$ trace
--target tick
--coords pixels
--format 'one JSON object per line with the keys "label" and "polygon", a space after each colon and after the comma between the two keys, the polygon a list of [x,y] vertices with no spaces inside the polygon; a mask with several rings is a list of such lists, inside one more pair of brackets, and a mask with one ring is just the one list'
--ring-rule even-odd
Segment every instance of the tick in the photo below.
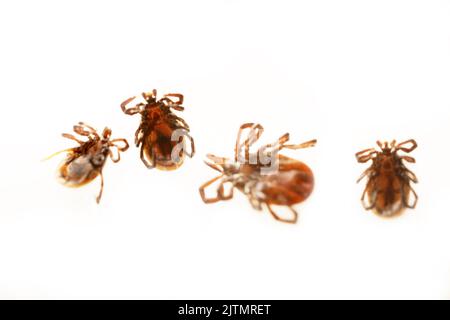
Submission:
{"label": "tick", "polygon": [[[251,153],[249,148],[261,137],[264,128],[259,124],[247,123],[241,126],[237,136],[234,159],[219,157],[209,154],[205,163],[214,170],[218,171],[220,175],[202,185],[199,189],[202,200],[206,203],[212,203],[233,198],[234,187],[246,195],[254,209],[262,210],[264,204],[276,220],[288,223],[296,223],[298,218],[297,212],[292,206],[306,200],[312,192],[314,187],[314,177],[310,168],[306,164],[278,153],[283,149],[299,149],[311,147],[316,144],[316,139],[304,143],[295,145],[286,143],[289,139],[289,134],[287,133],[280,137],[275,143],[263,145],[257,152]],[[274,205],[287,207],[292,212],[292,217],[288,219],[283,218],[273,210]],[[207,198],[205,189],[217,181],[219,181],[215,197]],[[248,131],[246,136],[242,139],[244,131]],[[225,192],[226,186],[229,191]]]}
{"label": "tick", "polygon": [[361,199],[363,205],[366,210],[372,210],[377,214],[384,217],[390,217],[399,215],[406,208],[414,209],[417,205],[418,197],[411,185],[411,182],[416,183],[418,182],[416,175],[405,166],[404,161],[411,163],[415,163],[415,159],[406,155],[400,155],[399,152],[409,153],[417,148],[417,142],[412,139],[407,141],[397,144],[395,140],[390,143],[377,141],[380,151],[373,148],[361,151],[356,154],[357,161],[360,163],[365,163],[372,159],[372,164],[362,175],[358,180],[359,183],[363,178],[367,177],[367,183]]}
{"label": "tick", "polygon": [[[175,93],[166,94],[161,99],[157,100],[157,90],[150,92],[141,94],[145,102],[138,103],[133,107],[127,109],[127,105],[137,97],[132,97],[126,100],[121,104],[121,108],[124,113],[128,115],[141,114],[141,122],[135,134],[135,141],[136,147],[140,148],[140,157],[145,166],[150,169],[155,167],[162,170],[173,170],[181,166],[184,161],[185,154],[192,158],[195,152],[195,147],[193,138],[189,135],[190,129],[187,123],[180,117],[176,115],[173,111],[183,111],[183,95]],[[185,142],[186,138],[190,140],[190,152],[187,151]]]}
{"label": "tick", "polygon": [[[91,182],[100,175],[101,181],[100,191],[96,199],[98,204],[101,200],[104,184],[104,180],[102,171],[108,157],[110,157],[112,161],[116,163],[120,161],[120,153],[126,151],[129,147],[128,142],[124,139],[115,139],[111,140],[111,129],[105,128],[100,136],[95,129],[84,123],[80,122],[73,127],[74,132],[82,137],[88,138],[84,142],[71,134],[63,133],[62,136],[77,142],[79,146],[58,152],[51,156],[49,158],[66,151],[66,158],[58,168],[59,179],[62,184],[68,187],[81,187]],[[116,154],[112,151],[116,149]]]}

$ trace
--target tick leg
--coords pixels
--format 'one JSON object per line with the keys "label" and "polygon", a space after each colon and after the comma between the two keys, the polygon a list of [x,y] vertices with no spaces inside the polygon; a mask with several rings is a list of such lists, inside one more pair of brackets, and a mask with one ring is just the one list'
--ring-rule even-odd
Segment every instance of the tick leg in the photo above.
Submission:
{"label": "tick leg", "polygon": [[250,153],[250,147],[259,139],[263,132],[263,128],[260,124],[255,124],[251,129],[246,140],[244,141],[245,151],[245,159],[249,161]]}
{"label": "tick leg", "polygon": [[84,130],[84,128],[82,126],[78,125],[74,125],[73,127],[73,131],[78,134],[82,136],[90,136],[91,134],[91,132]]}
{"label": "tick leg", "polygon": [[207,165],[213,169],[222,173],[223,173],[223,171],[222,166],[226,163],[227,159],[225,158],[218,157],[211,154],[207,154],[207,159],[212,161],[213,162],[204,161],[206,165]]}
{"label": "tick leg", "polygon": [[300,149],[306,148],[313,147],[316,145],[317,141],[316,139],[299,144],[295,145],[283,145],[282,148],[291,149],[295,150]]}
{"label": "tick leg", "polygon": [[84,128],[85,128],[92,133],[96,133],[96,130],[91,126],[90,126],[83,122],[79,122],[78,125]]}
{"label": "tick leg", "polygon": [[174,93],[168,93],[170,94],[165,94],[164,97],[173,97],[178,99],[179,100],[175,102],[173,101],[169,98],[168,99],[173,103],[174,103],[178,105],[182,105],[184,100],[184,96],[182,94]]}
{"label": "tick leg", "polygon": [[190,141],[191,148],[190,153],[189,153],[185,151],[186,155],[190,157],[191,159],[194,156],[195,152],[195,145],[194,140],[190,135],[186,133],[186,135]]}
{"label": "tick leg", "polygon": [[213,169],[219,172],[223,172],[222,168],[219,166],[213,163],[210,163],[206,161],[204,161],[206,165],[207,165]]}
{"label": "tick leg", "polygon": [[374,149],[373,148],[371,149],[367,149],[359,152],[355,155],[359,163],[364,163],[374,158],[374,154],[375,156],[378,152]]}
{"label": "tick leg", "polygon": [[241,142],[241,136],[243,131],[248,128],[251,128],[256,124],[252,123],[246,123],[242,125],[241,126],[238,132],[235,147],[235,161],[237,162],[240,157],[240,151],[242,147],[243,144]]}
{"label": "tick leg", "polygon": [[74,132],[82,136],[88,136],[92,135],[97,138],[100,139],[100,138],[96,130],[92,127],[82,122],[79,122],[77,126],[76,124],[73,128]]}
{"label": "tick leg", "polygon": [[[181,124],[182,127],[188,131],[191,129],[184,119],[181,118],[174,114],[169,114],[168,117],[171,120],[175,123],[175,125],[179,126]],[[177,123],[178,122],[180,123]]]}
{"label": "tick leg", "polygon": [[412,157],[406,156],[402,156],[400,157],[399,158],[399,159],[404,160],[410,163],[414,163],[417,161]]}
{"label": "tick leg", "polygon": [[404,190],[403,189],[402,187],[401,191],[402,195],[402,199],[404,206],[411,209],[415,209],[417,205],[418,201],[418,196],[414,189],[410,186],[408,185],[409,192],[411,192],[412,193],[414,197],[414,201],[413,204],[409,204],[406,198],[406,195]]}
{"label": "tick leg", "polygon": [[142,137],[140,136],[142,132],[142,129],[140,125],[139,128],[136,130],[135,135],[135,143],[136,147],[139,147],[140,142],[142,142]]}
{"label": "tick leg", "polygon": [[297,222],[298,218],[298,213],[290,206],[288,206],[289,210],[293,213],[293,218],[291,219],[286,219],[282,218],[273,210],[269,204],[266,204],[272,216],[278,221],[294,224]]}
{"label": "tick leg", "polygon": [[[164,95],[164,96],[160,101],[166,102],[168,107],[172,108],[178,111],[183,111],[184,109],[185,108],[181,106],[183,103],[184,98],[182,94],[172,93],[171,93]],[[179,100],[175,101],[174,101],[168,97],[173,97]]]}
{"label": "tick leg", "polygon": [[139,147],[141,144],[143,140],[142,138],[138,138],[140,139],[135,139],[135,143],[136,147]]}
{"label": "tick leg", "polygon": [[78,139],[74,136],[70,134],[66,133],[64,133],[61,135],[65,138],[73,140],[80,144],[80,145],[84,143],[84,142]]}
{"label": "tick leg", "polygon": [[212,154],[208,154],[206,155],[207,159],[208,159],[212,161],[216,164],[222,166],[228,162],[228,158],[223,157],[219,157]]}
{"label": "tick leg", "polygon": [[[234,190],[234,184],[231,182],[226,180],[221,182],[218,188],[218,197],[222,200],[229,200],[233,198]],[[225,190],[224,186],[227,182],[232,184],[230,191],[231,192],[227,195],[225,195]]]}
{"label": "tick leg", "polygon": [[117,150],[117,157],[114,157],[114,155],[111,148],[109,151],[109,154],[112,161],[115,163],[119,162],[121,158],[119,149],[116,146]]}
{"label": "tick leg", "polygon": [[317,141],[316,139],[312,140],[299,144],[285,144],[289,139],[289,133],[286,133],[278,139],[278,141],[274,144],[268,144],[264,146],[259,149],[258,154],[260,156],[264,154],[265,154],[267,149],[272,148],[271,153],[276,153],[280,151],[282,149],[290,149],[294,150],[312,147],[316,145]]}
{"label": "tick leg", "polygon": [[416,175],[411,171],[409,169],[405,168],[406,176],[408,179],[415,183],[418,183],[418,179]]}
{"label": "tick leg", "polygon": [[[121,152],[125,152],[129,147],[128,141],[126,139],[120,138],[118,139],[114,139],[110,141],[110,145],[115,147]],[[121,146],[117,145],[117,142],[119,142],[123,143],[123,146]]]}
{"label": "tick leg", "polygon": [[131,97],[122,102],[121,105],[120,105],[123,112],[126,112],[127,108],[125,107],[132,101],[136,98],[136,96],[132,96],[134,97]]}
{"label": "tick leg", "polygon": [[[410,139],[397,145],[396,149],[408,153],[412,152],[413,150],[417,148],[417,143],[414,139]],[[408,144],[411,144],[410,147],[406,147],[404,146]]]}
{"label": "tick leg", "polygon": [[368,169],[364,171],[362,175],[358,178],[357,183],[358,183],[366,176],[370,173],[371,173],[372,169],[373,168],[368,168]]}
{"label": "tick leg", "polygon": [[276,143],[272,144],[267,144],[259,148],[258,152],[258,156],[260,157],[267,154],[267,149],[271,149],[270,153],[272,154],[276,153],[283,148],[284,143],[288,141],[289,139],[289,133],[286,133],[278,139]]}
{"label": "tick leg", "polygon": [[200,186],[199,191],[199,192],[204,203],[208,204],[210,203],[214,203],[219,201],[222,200],[218,193],[218,195],[216,197],[212,198],[207,198],[206,196],[205,189],[212,184],[223,177],[223,175],[219,175],[221,176],[218,176]]}
{"label": "tick leg", "polygon": [[415,199],[414,204],[410,206],[408,204],[408,207],[413,209],[417,206],[418,200],[418,196],[415,190],[413,189],[415,188],[410,187],[410,189]]}
{"label": "tick leg", "polygon": [[173,103],[173,101],[168,98],[164,98],[160,100],[161,103],[162,101],[167,108],[171,108],[177,111],[184,111],[184,107],[179,105],[175,103]]}
{"label": "tick leg", "polygon": [[185,129],[189,131],[190,129],[190,128],[186,121],[183,119],[179,117],[176,117],[177,121],[179,121]]}
{"label": "tick leg", "polygon": [[101,172],[100,171],[101,183],[100,191],[96,199],[97,204],[99,204],[102,196],[104,186],[104,182],[103,173]]}
{"label": "tick leg", "polygon": [[[244,161],[246,162],[249,158],[249,150],[252,145],[259,139],[263,132],[264,128],[259,124],[249,123],[241,125],[240,129],[239,129],[236,141],[235,152],[235,161],[237,162],[241,159],[240,155],[242,147],[245,147],[245,156]],[[241,143],[241,137],[243,130],[250,128],[250,130],[245,141]]]}
{"label": "tick leg", "polygon": [[130,98],[121,103],[121,108],[124,113],[128,115],[133,115],[141,112],[141,107],[145,105],[146,104],[140,103],[133,107],[127,109],[126,106],[137,97],[134,96]]}
{"label": "tick leg", "polygon": [[370,202],[368,205],[367,202],[365,200],[369,186],[367,185],[363,192],[361,199],[362,204],[365,210],[371,210],[375,207],[376,203],[374,201],[371,205]]}
{"label": "tick leg", "polygon": [[[109,142],[110,150],[109,149],[109,154],[111,158],[112,161],[116,163],[120,161],[121,155],[120,157],[120,153],[126,151],[129,147],[129,145],[126,139],[125,139],[119,138],[121,139],[114,139]],[[114,157],[112,150],[113,147],[117,149],[117,157]],[[121,146],[116,143],[120,142],[123,143],[123,146]]]}
{"label": "tick leg", "polygon": [[141,160],[148,169],[151,169],[155,168],[156,164],[155,165],[155,160],[153,152],[151,152],[152,161],[151,165],[145,158],[144,151],[144,146],[142,143],[140,151],[140,156]]}

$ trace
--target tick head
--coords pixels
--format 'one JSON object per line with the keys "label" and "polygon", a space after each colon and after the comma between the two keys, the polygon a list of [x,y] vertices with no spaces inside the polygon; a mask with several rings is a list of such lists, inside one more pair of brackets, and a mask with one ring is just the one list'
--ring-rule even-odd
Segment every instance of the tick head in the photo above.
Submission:
{"label": "tick head", "polygon": [[397,144],[395,139],[393,141],[389,143],[390,142],[384,141],[386,142],[377,141],[377,144],[381,150],[383,154],[384,154],[388,155],[393,153],[394,152],[395,152]]}
{"label": "tick head", "polygon": [[104,141],[108,141],[110,139],[112,132],[111,128],[105,127],[103,131],[102,136]]}
{"label": "tick head", "polygon": [[143,93],[142,94],[143,97],[149,105],[150,104],[155,103],[156,101],[157,92],[156,89],[153,89],[151,92]]}

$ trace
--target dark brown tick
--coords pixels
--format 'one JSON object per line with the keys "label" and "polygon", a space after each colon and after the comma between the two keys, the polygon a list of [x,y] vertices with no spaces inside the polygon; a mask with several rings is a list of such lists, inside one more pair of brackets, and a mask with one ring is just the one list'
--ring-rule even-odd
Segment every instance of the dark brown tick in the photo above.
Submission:
{"label": "dark brown tick", "polygon": [[[377,214],[384,217],[390,217],[399,215],[406,208],[414,209],[417,205],[418,197],[411,185],[411,182],[416,183],[418,182],[416,175],[406,167],[403,161],[411,163],[415,163],[415,159],[409,156],[403,155],[399,155],[399,151],[409,153],[416,149],[418,144],[413,139],[397,144],[395,140],[390,143],[386,142],[385,143],[377,142],[380,150],[370,149],[364,150],[356,154],[357,161],[360,163],[365,163],[372,159],[372,164],[362,175],[358,180],[359,183],[364,177],[367,177],[367,183],[361,199],[363,205],[366,210],[372,210]],[[411,195],[413,199],[411,202]]]}
{"label": "dark brown tick", "polygon": [[[130,108],[125,108],[129,103],[137,97],[132,97],[126,100],[121,104],[121,108],[124,113],[128,115],[141,114],[141,122],[135,134],[135,143],[137,147],[141,146],[140,153],[140,157],[142,161],[147,168],[157,168],[163,170],[174,170],[183,164],[185,154],[190,157],[193,157],[195,150],[194,140],[189,134],[190,130],[188,124],[181,118],[176,115],[172,110],[183,111],[183,95],[173,93],[164,95],[161,99],[157,100],[157,90],[147,93],[142,93],[145,102],[141,102]],[[185,147],[185,138],[190,139],[191,149],[188,153]]]}
{"label": "dark brown tick", "polygon": [[[99,174],[101,178],[101,188],[96,200],[98,204],[102,197],[104,182],[102,171],[108,157],[114,162],[120,162],[120,152],[125,152],[128,148],[128,142],[124,139],[115,139],[111,140],[111,129],[105,128],[101,136],[91,127],[81,122],[74,126],[74,132],[83,137],[87,137],[87,141],[83,141],[70,134],[64,133],[63,137],[76,141],[79,146],[58,152],[48,158],[50,158],[63,152],[67,153],[66,158],[59,167],[58,172],[61,183],[68,187],[81,187],[93,181]],[[116,155],[112,152],[116,148]]]}
{"label": "dark brown tick", "polygon": [[[233,189],[236,188],[247,196],[253,207],[258,210],[262,210],[262,205],[266,206],[271,214],[276,220],[288,223],[296,223],[299,215],[292,206],[306,200],[312,192],[314,187],[314,177],[310,168],[306,164],[277,153],[283,149],[299,149],[311,147],[316,144],[316,139],[300,144],[294,145],[285,143],[290,139],[288,133],[280,137],[275,143],[262,146],[257,153],[250,153],[250,148],[259,138],[264,130],[260,124],[246,123],[241,126],[236,140],[234,160],[211,155],[207,155],[208,160],[206,164],[221,174],[202,185],[199,190],[202,200],[206,203],[212,203],[222,200],[230,200],[233,196]],[[286,219],[279,216],[273,209],[273,205],[286,206],[292,213],[292,218]],[[205,189],[218,180],[220,181],[217,190],[217,195],[212,198],[206,198]],[[242,142],[243,131],[249,129],[246,137]],[[225,190],[226,183],[230,186],[228,194]],[[244,150],[244,157],[241,156]]]}

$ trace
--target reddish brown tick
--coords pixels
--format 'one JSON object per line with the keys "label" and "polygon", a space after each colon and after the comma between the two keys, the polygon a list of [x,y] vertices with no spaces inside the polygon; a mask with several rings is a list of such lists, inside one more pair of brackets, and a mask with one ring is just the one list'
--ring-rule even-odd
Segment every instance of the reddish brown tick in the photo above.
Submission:
{"label": "reddish brown tick", "polygon": [[[372,210],[379,215],[385,217],[390,217],[398,215],[406,208],[415,208],[419,197],[411,186],[411,182],[416,183],[418,182],[416,175],[405,166],[403,162],[415,163],[415,159],[405,155],[398,155],[399,151],[410,153],[417,147],[417,143],[413,139],[397,144],[395,140],[389,144],[378,141],[377,143],[381,151],[370,149],[364,150],[356,154],[357,162],[364,163],[372,159],[372,164],[362,175],[358,180],[359,183],[364,177],[367,177],[367,183],[361,199],[363,205],[366,210]],[[410,201],[412,195],[414,199]]]}
{"label": "reddish brown tick", "polygon": [[[192,158],[195,152],[194,140],[189,134],[190,129],[187,123],[181,118],[172,112],[172,110],[183,111],[183,95],[173,93],[164,95],[161,99],[157,100],[157,90],[151,92],[142,94],[145,101],[137,104],[133,107],[127,109],[127,105],[136,97],[132,97],[124,101],[121,105],[122,111],[128,115],[141,114],[141,123],[135,134],[135,143],[137,147],[141,146],[140,153],[140,158],[147,168],[156,168],[164,170],[172,170],[178,168],[183,163],[185,154]],[[189,138],[191,145],[191,151],[187,152],[185,146],[185,138]]]}
{"label": "reddish brown tick", "polygon": [[[264,130],[260,124],[246,123],[240,127],[235,147],[235,154],[234,161],[227,158],[218,157],[213,155],[207,155],[206,164],[221,174],[202,185],[199,190],[203,201],[207,203],[213,203],[222,200],[230,200],[233,196],[233,189],[236,188],[245,194],[254,208],[262,211],[262,204],[266,205],[269,211],[276,220],[294,224],[299,216],[292,206],[306,200],[313,191],[314,183],[314,177],[310,168],[305,164],[297,160],[292,159],[277,153],[283,149],[298,149],[310,147],[316,145],[316,140],[309,141],[298,145],[286,144],[289,139],[289,134],[282,135],[275,143],[262,146],[257,153],[250,153],[250,148],[259,138]],[[281,217],[272,209],[273,205],[287,206],[293,215],[289,220]],[[220,179],[215,198],[208,198],[205,193],[205,189]],[[241,139],[243,131],[249,129],[245,141]],[[230,187],[230,191],[226,194],[225,187],[227,183]],[[244,159],[242,155],[242,149],[244,149]]]}
{"label": "reddish brown tick", "polygon": [[[101,136],[91,127],[81,122],[74,126],[74,132],[83,137],[87,137],[88,141],[82,141],[70,134],[64,133],[63,137],[76,141],[79,146],[58,152],[48,158],[64,152],[68,152],[66,158],[60,166],[58,171],[60,180],[65,186],[72,187],[80,187],[92,182],[99,174],[101,178],[101,188],[96,200],[98,204],[102,197],[104,182],[102,171],[108,157],[114,162],[120,161],[120,152],[125,152],[128,148],[128,142],[124,139],[115,139],[111,140],[111,129],[105,128]],[[116,155],[113,154],[113,148],[117,151]],[[120,142],[122,146],[118,145]]]}

